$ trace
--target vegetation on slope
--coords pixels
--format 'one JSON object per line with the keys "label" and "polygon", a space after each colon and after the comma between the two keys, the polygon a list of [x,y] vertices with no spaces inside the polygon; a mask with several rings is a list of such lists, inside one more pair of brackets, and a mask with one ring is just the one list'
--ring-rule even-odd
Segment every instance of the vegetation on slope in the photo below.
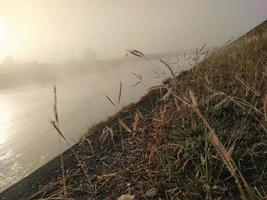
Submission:
{"label": "vegetation on slope", "polygon": [[64,154],[65,165],[63,179],[60,172],[54,172],[53,177],[40,185],[37,193],[29,195],[31,199],[116,199],[126,193],[129,199],[239,199],[267,199],[267,126],[266,122],[267,80],[267,22],[263,22],[258,28],[214,53],[201,63],[198,62],[199,55],[204,52],[203,48],[197,51],[194,58],[195,64],[194,69],[182,73],[176,78],[167,80],[163,85],[154,88],[136,104],[129,105],[114,116],[92,128],[88,137],[84,137],[78,145],[74,146],[72,150]]}

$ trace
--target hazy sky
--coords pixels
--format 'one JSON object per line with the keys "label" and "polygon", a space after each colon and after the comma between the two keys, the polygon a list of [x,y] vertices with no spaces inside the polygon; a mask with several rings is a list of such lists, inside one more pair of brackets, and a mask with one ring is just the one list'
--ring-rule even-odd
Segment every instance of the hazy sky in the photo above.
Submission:
{"label": "hazy sky", "polygon": [[244,33],[267,18],[267,0],[0,0],[0,59],[10,54],[19,59],[50,61],[56,62],[65,60],[72,57],[79,58],[86,48],[90,48],[94,50],[99,58],[120,57],[124,55],[126,48],[133,48],[138,49],[146,53],[160,52],[190,48],[194,48],[206,42],[210,45],[218,45],[223,43],[231,37],[237,37]]}

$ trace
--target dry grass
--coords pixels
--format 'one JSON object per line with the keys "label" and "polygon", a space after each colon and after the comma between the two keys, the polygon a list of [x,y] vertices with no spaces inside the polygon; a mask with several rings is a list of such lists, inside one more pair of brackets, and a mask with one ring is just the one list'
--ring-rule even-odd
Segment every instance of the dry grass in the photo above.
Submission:
{"label": "dry grass", "polygon": [[117,99],[117,103],[116,103],[107,95],[105,95],[108,101],[115,107],[120,105],[122,92],[122,82],[121,80],[119,90],[119,94]]}
{"label": "dry grass", "polygon": [[[80,143],[64,154],[68,162],[65,166],[64,186],[60,173],[53,173],[53,179],[46,184],[40,187],[40,191],[32,199],[63,199],[67,197],[71,199],[115,199],[124,194],[134,195],[135,199],[164,199],[168,200],[181,199],[267,199],[267,156],[266,152],[267,144],[266,108],[267,80],[266,72],[267,54],[267,30],[265,23],[262,30],[258,28],[240,39],[231,43],[227,42],[226,46],[214,53],[201,62],[201,56],[208,56],[204,44],[190,60],[194,63],[194,68],[175,77],[171,67],[165,61],[161,62],[170,71],[172,78],[167,80],[161,85],[154,88],[136,104],[129,105],[108,120],[98,124],[89,131],[91,135],[82,139]],[[133,50],[127,52],[141,58],[146,58],[142,52]],[[107,97],[110,102],[116,106],[120,103],[121,89],[116,103]],[[142,77],[137,74],[132,74],[142,83]],[[148,198],[148,190],[157,192]]]}

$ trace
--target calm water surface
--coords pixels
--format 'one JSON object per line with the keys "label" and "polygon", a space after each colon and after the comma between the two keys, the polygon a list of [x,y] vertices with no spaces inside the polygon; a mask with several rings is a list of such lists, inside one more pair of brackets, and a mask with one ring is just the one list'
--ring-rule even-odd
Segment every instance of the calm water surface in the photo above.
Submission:
{"label": "calm water surface", "polygon": [[[35,86],[5,90],[0,90],[0,192],[20,180],[64,151],[67,147],[52,127],[49,121],[53,120],[53,83],[42,86]],[[98,72],[56,82],[58,94],[58,109],[60,121],[60,126],[70,144],[74,144],[87,130],[90,126],[100,121],[113,114],[123,106],[136,101],[145,94],[149,87],[161,83],[168,75],[168,71],[161,78],[155,78],[154,69],[147,61],[133,59],[120,62],[115,67],[107,68]],[[117,98],[119,87],[121,79],[123,83],[122,101],[120,106],[116,108],[109,103],[105,97],[105,93],[113,99]],[[132,72],[141,74],[146,85],[131,86],[138,80],[131,74]],[[174,66],[174,70],[178,72],[185,69],[189,66],[184,63],[178,67]],[[158,61],[152,60],[161,70],[165,70]],[[171,57],[168,62],[173,62]]]}

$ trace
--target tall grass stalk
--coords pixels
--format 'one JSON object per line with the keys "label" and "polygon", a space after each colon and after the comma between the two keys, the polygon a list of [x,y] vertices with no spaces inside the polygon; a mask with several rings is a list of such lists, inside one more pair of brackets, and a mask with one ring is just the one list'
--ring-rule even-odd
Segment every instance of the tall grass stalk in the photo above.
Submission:
{"label": "tall grass stalk", "polygon": [[205,126],[209,130],[208,135],[211,142],[221,157],[221,158],[223,162],[226,166],[231,174],[235,179],[237,185],[242,199],[247,200],[255,200],[260,198],[251,190],[251,189],[240,171],[236,165],[233,159],[219,139],[214,130],[210,125],[206,117],[199,110],[197,101],[193,92],[190,89],[190,96],[192,103],[188,104],[202,121]]}
{"label": "tall grass stalk", "polygon": [[[59,126],[59,118],[57,104],[57,90],[56,85],[54,82],[53,90],[54,98],[54,102],[53,106],[54,112],[55,121],[51,121],[52,126],[54,127],[61,138],[66,142],[66,139],[62,132],[60,131]],[[63,194],[65,199],[69,198],[68,197],[67,192],[66,181],[65,172],[64,161],[63,154],[61,154],[60,157],[61,166],[62,178]]]}
{"label": "tall grass stalk", "polygon": [[[89,178],[89,177],[85,169],[78,156],[72,147],[67,140],[65,136],[59,127],[59,119],[57,101],[57,91],[56,84],[54,84],[53,90],[54,98],[54,102],[53,106],[54,110],[55,121],[52,120],[51,123],[54,128],[59,135],[62,140],[69,146],[79,165],[80,166],[81,166],[83,172],[86,177]],[[66,199],[68,199],[67,190],[65,173],[64,164],[64,157],[62,153],[60,156],[61,163],[62,177],[62,181],[64,197]]]}

